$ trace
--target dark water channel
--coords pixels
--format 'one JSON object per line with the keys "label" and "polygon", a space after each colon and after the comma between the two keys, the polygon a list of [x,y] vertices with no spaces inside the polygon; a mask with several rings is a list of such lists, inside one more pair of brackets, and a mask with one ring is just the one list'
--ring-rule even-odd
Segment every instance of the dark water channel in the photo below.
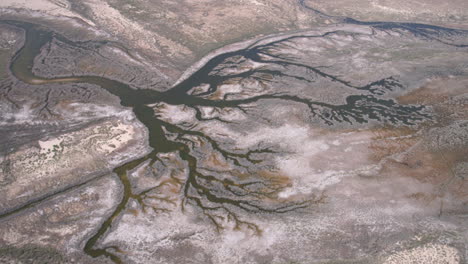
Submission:
{"label": "dark water channel", "polygon": [[[21,81],[31,84],[64,83],[85,83],[97,85],[119,98],[122,106],[131,107],[138,120],[148,128],[149,134],[149,144],[153,150],[150,154],[127,163],[114,169],[120,180],[124,189],[123,197],[110,217],[105,220],[97,231],[85,244],[84,251],[92,257],[107,256],[116,263],[123,263],[115,252],[119,252],[118,247],[98,248],[98,243],[125,209],[130,199],[136,198],[137,194],[132,193],[131,185],[127,175],[129,171],[146,161],[155,162],[157,153],[178,152],[181,158],[187,162],[189,169],[189,176],[185,184],[185,193],[189,185],[201,188],[196,181],[197,160],[190,152],[190,148],[183,143],[170,140],[165,135],[164,128],[170,132],[183,134],[188,132],[155,117],[154,109],[147,105],[162,102],[176,105],[199,106],[210,106],[222,108],[236,107],[261,100],[278,99],[304,104],[310,107],[312,114],[319,116],[327,123],[340,122],[366,122],[370,119],[385,120],[409,124],[423,120],[429,117],[424,111],[424,106],[401,106],[390,100],[380,99],[374,95],[374,91],[390,90],[400,85],[390,78],[373,82],[365,86],[354,86],[336,77],[309,66],[281,59],[268,61],[268,63],[284,66],[305,67],[316,75],[348,86],[367,93],[348,97],[346,105],[332,105],[322,102],[313,101],[294,95],[260,95],[245,99],[233,100],[209,100],[199,96],[209,94],[215,91],[220,84],[229,79],[247,77],[254,75],[256,70],[227,76],[212,74],[213,70],[229,58],[239,56],[259,62],[264,62],[260,54],[267,52],[275,43],[246,48],[238,51],[224,53],[213,58],[205,65],[180,84],[164,92],[133,87],[121,82],[102,77],[90,76],[73,76],[61,78],[43,78],[33,75],[32,70],[34,59],[40,52],[42,47],[48,43],[54,38],[64,38],[55,33],[36,25],[17,21],[2,21],[24,29],[26,36],[25,44],[15,55],[10,66],[11,72]],[[209,90],[197,96],[189,95],[189,90],[202,84],[209,84]],[[261,73],[279,77],[286,76],[283,72],[262,69],[257,71]],[[235,204],[234,200],[212,197],[217,202]],[[233,154],[218,150],[226,157]],[[240,158],[247,158],[242,154],[235,154]],[[201,133],[193,131],[194,136]]]}
{"label": "dark water channel", "polygon": [[[153,109],[145,105],[146,104],[158,102],[167,97],[159,92],[151,90],[136,90],[125,84],[117,81],[101,77],[91,76],[87,76],[64,78],[56,78],[48,79],[35,76],[31,71],[34,59],[40,52],[41,48],[54,38],[54,33],[42,29],[35,25],[15,21],[7,23],[23,28],[26,33],[26,39],[24,45],[17,53],[14,57],[10,68],[12,73],[20,80],[26,83],[33,84],[60,83],[86,83],[98,85],[112,94],[119,97],[123,106],[132,107],[135,114],[139,121],[143,123],[148,129],[149,133],[149,143],[153,150],[150,154],[146,156],[127,163],[114,169],[124,187],[124,191],[122,199],[113,213],[101,226],[98,230],[87,242],[85,246],[84,251],[92,257],[107,256],[117,263],[121,263],[121,259],[109,251],[114,250],[118,251],[116,247],[104,248],[96,248],[95,246],[98,241],[109,229],[112,225],[113,221],[120,215],[125,208],[130,198],[134,196],[131,189],[131,185],[127,175],[128,172],[144,162],[148,160],[155,159],[156,154],[162,152],[183,151],[188,153],[188,148],[180,143],[167,140],[162,128],[162,123],[159,119],[155,118]],[[185,155],[186,160],[192,157]]]}

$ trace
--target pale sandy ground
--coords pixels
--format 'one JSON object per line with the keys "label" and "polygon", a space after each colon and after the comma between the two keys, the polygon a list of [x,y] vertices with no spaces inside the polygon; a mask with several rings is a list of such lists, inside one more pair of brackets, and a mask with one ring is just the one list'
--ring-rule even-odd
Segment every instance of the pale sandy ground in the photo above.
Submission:
{"label": "pale sandy ground", "polygon": [[410,264],[417,263],[440,264],[457,264],[461,263],[461,259],[457,250],[451,247],[444,245],[429,244],[427,245],[408,250],[402,251],[390,256],[383,264]]}
{"label": "pale sandy ground", "polygon": [[462,0],[450,0],[446,1],[428,0],[415,0],[411,1],[401,0],[338,0],[334,1],[324,0],[305,0],[305,4],[329,15],[344,16],[367,21],[398,21],[417,22],[434,24],[457,27],[468,28],[467,20],[468,18],[468,1]]}
{"label": "pale sandy ground", "polygon": [[84,21],[93,27],[95,25],[92,21],[88,20],[76,13],[69,10],[70,4],[67,0],[50,0],[52,1],[44,0],[2,0],[0,3],[0,8],[7,8],[26,9],[34,11],[38,11],[43,12],[47,15],[54,16],[64,16],[72,18],[78,18]]}
{"label": "pale sandy ground", "polygon": [[[140,123],[136,121],[133,113],[129,110],[124,111],[112,107],[89,104],[71,103],[65,107],[56,109],[60,114],[76,120],[90,118],[89,114],[99,117],[107,117],[107,119],[96,124],[68,133],[63,133],[57,136],[42,138],[35,144],[26,145],[9,154],[7,158],[11,161],[9,170],[0,170],[0,179],[12,178],[12,182],[5,186],[0,186],[1,210],[7,210],[11,207],[17,206],[54,189],[59,189],[105,172],[109,172],[115,167],[133,157],[144,155],[148,150],[146,143],[146,128]],[[21,124],[27,125],[26,116],[23,120],[19,120]]]}

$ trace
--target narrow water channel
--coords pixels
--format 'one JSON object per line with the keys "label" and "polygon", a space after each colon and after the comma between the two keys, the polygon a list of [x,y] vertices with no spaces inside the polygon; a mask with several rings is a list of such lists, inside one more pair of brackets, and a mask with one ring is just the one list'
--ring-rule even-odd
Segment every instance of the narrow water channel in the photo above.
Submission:
{"label": "narrow water channel", "polygon": [[[34,59],[40,52],[42,47],[58,35],[39,26],[27,23],[14,21],[6,21],[5,23],[19,27],[25,30],[26,37],[24,45],[14,56],[10,68],[15,77],[24,82],[30,84],[65,83],[86,83],[98,85],[110,93],[120,98],[121,106],[131,107],[138,120],[148,128],[149,136],[149,144],[153,151],[147,155],[122,165],[114,169],[123,187],[123,196],[117,207],[85,244],[84,251],[92,257],[106,256],[116,263],[123,263],[116,253],[120,250],[116,247],[99,248],[98,244],[125,209],[130,200],[138,198],[138,194],[133,193],[131,184],[127,173],[146,161],[156,161],[158,153],[178,152],[181,158],[188,164],[189,175],[185,183],[184,191],[187,196],[190,188],[195,188],[205,195],[211,202],[231,204],[245,210],[255,210],[271,213],[286,211],[285,206],[274,208],[266,208],[243,201],[239,201],[215,196],[209,189],[198,182],[200,175],[197,171],[197,160],[192,154],[188,145],[168,139],[164,131],[181,134],[188,133],[206,138],[224,157],[248,158],[248,153],[231,153],[218,148],[216,142],[200,132],[184,130],[157,118],[153,109],[147,105],[162,102],[176,105],[199,106],[210,106],[222,108],[237,107],[262,100],[279,99],[307,105],[313,114],[322,118],[325,123],[330,124],[334,122],[360,122],[365,123],[369,119],[381,119],[408,124],[429,118],[425,112],[423,106],[407,106],[399,105],[391,100],[380,99],[373,95],[378,87],[390,90],[399,85],[390,78],[371,83],[363,86],[355,86],[339,78],[307,65],[281,60],[275,60],[265,61],[260,54],[276,43],[251,47],[232,52],[221,54],[215,57],[184,81],[165,92],[161,92],[133,87],[121,82],[102,77],[90,76],[74,76],[48,79],[35,76],[32,72]],[[350,87],[367,94],[358,93],[347,98],[347,104],[341,105],[333,105],[304,98],[294,95],[287,95],[265,94],[237,100],[209,100],[199,96],[188,95],[189,90],[202,84],[207,84],[210,88],[205,94],[215,92],[218,86],[229,79],[246,77],[255,74],[255,70],[228,76],[212,74],[213,70],[227,59],[236,56],[240,56],[257,62],[306,68],[315,74]],[[282,76],[282,72],[264,69],[259,71],[276,76]],[[298,203],[291,207],[291,210],[305,206],[307,203]],[[290,38],[321,37],[315,36],[303,35]],[[330,110],[325,113],[320,112],[320,108]]]}
{"label": "narrow water channel", "polygon": [[99,240],[109,229],[112,225],[114,221],[122,212],[125,208],[130,198],[134,197],[128,176],[128,172],[144,162],[155,158],[158,153],[177,151],[187,151],[189,150],[180,143],[169,141],[164,134],[161,121],[154,116],[154,111],[144,104],[158,102],[162,94],[152,90],[136,90],[123,83],[102,77],[88,76],[46,79],[34,75],[31,70],[34,62],[34,58],[40,53],[41,48],[53,38],[53,33],[49,31],[43,30],[36,26],[31,24],[19,22],[7,22],[25,29],[26,37],[24,45],[13,58],[10,69],[13,74],[20,80],[26,83],[33,84],[62,83],[86,83],[98,85],[114,95],[119,97],[123,106],[132,107],[135,114],[139,121],[143,123],[148,129],[149,135],[149,143],[153,150],[151,153],[144,157],[129,162],[114,169],[114,171],[118,176],[123,187],[123,194],[122,199],[110,217],[106,219],[98,230],[87,242],[84,248],[85,252],[93,257],[105,256],[110,258],[116,263],[121,263],[121,259],[109,251],[114,250],[119,250],[114,247],[108,248],[96,248],[95,245]]}

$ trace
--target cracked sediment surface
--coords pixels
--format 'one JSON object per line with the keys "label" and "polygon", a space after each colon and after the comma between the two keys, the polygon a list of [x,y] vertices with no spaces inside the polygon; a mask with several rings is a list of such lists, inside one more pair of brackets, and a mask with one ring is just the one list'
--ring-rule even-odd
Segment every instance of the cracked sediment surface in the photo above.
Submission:
{"label": "cracked sediment surface", "polygon": [[[160,72],[151,73],[122,43],[98,40],[75,41],[50,28],[16,20],[3,21],[0,27],[3,36],[1,54],[5,68],[2,73],[0,108],[6,113],[0,117],[2,136],[0,179],[0,260],[22,263],[31,255],[57,263],[459,263],[466,263],[467,234],[468,102],[468,31],[414,23],[362,22],[350,19],[339,19],[340,23],[317,26],[312,29],[259,37],[218,50],[191,69],[172,87]],[[316,15],[322,19],[326,15],[315,9]],[[303,9],[310,2],[299,1]],[[21,140],[11,136],[16,131]]]}

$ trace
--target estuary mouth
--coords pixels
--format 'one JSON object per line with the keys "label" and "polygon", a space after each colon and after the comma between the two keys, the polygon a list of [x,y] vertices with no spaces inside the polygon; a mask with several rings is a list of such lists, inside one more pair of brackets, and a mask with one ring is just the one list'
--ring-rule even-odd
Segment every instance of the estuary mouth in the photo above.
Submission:
{"label": "estuary mouth", "polygon": [[[362,22],[348,18],[334,24],[312,30],[266,36],[215,51],[175,85],[160,89],[139,85],[135,78],[125,81],[113,77],[136,65],[127,61],[122,65],[108,65],[115,60],[107,54],[130,57],[131,53],[102,41],[73,41],[59,33],[31,23],[7,20],[1,22],[6,29],[23,32],[23,45],[13,53],[8,75],[0,84],[2,95],[1,107],[9,111],[0,121],[6,133],[23,123],[28,126],[16,141],[7,134],[2,149],[0,187],[3,191],[0,220],[9,223],[22,216],[24,223],[43,216],[48,225],[74,225],[62,233],[68,238],[60,242],[59,251],[73,241],[76,255],[87,261],[111,261],[115,263],[184,263],[196,253],[197,263],[282,263],[307,260],[360,259],[390,263],[396,258],[431,249],[433,254],[449,254],[449,263],[461,263],[463,257],[456,245],[467,245],[462,237],[449,235],[455,230],[467,230],[459,218],[467,204],[466,179],[468,132],[466,45],[459,41],[468,39],[466,31],[412,23]],[[0,242],[20,248],[24,243],[10,243],[6,234],[0,237]],[[403,249],[388,245],[397,243],[409,244]],[[103,75],[92,73],[104,67],[109,67]],[[46,207],[50,203],[62,203],[53,209]],[[48,233],[42,239],[52,241],[54,236]],[[388,242],[380,242],[370,237],[382,237]],[[354,252],[353,248],[363,248],[363,254]],[[80,217],[89,222],[84,229]],[[315,10],[320,17],[333,18]],[[303,0],[301,7],[312,10]],[[451,243],[441,244],[448,236]],[[432,226],[441,223],[440,231]]]}

